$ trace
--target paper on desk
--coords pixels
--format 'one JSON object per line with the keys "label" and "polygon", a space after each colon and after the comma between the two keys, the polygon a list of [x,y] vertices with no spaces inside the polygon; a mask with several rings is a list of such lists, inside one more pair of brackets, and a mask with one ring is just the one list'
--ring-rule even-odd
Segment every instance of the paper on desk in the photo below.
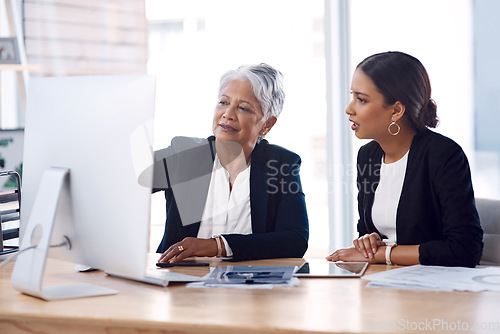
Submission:
{"label": "paper on desk", "polygon": [[195,282],[187,284],[187,287],[206,288],[225,288],[248,289],[272,289],[273,287],[292,286],[297,286],[301,283],[298,278],[292,276],[297,267],[292,266],[220,266],[215,269],[211,268],[211,273],[207,274],[202,282]]}
{"label": "paper on desk", "polygon": [[243,289],[271,289],[275,287],[286,287],[299,286],[300,282],[298,278],[294,277],[287,283],[277,284],[207,284],[204,282],[193,282],[186,285],[189,288],[222,288]]}
{"label": "paper on desk", "polygon": [[425,289],[445,291],[453,291],[451,290],[476,292],[485,291],[496,291],[500,292],[500,267],[471,268],[415,265],[364,276],[363,279],[370,280],[369,287],[393,287],[411,289]]}

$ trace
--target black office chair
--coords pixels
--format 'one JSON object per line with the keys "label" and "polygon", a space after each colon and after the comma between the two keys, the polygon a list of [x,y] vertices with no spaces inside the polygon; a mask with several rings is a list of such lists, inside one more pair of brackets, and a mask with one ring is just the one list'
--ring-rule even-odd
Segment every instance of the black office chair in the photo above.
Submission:
{"label": "black office chair", "polygon": [[[0,243],[0,255],[14,252],[18,250],[19,246],[19,232],[20,220],[21,198],[21,194],[20,177],[18,173],[14,171],[8,171],[4,172],[0,172],[0,178],[5,177],[10,178],[7,182],[12,183],[13,181],[16,185],[13,189],[6,188],[0,190],[0,230],[1,234]],[[5,241],[10,241],[6,243]]]}

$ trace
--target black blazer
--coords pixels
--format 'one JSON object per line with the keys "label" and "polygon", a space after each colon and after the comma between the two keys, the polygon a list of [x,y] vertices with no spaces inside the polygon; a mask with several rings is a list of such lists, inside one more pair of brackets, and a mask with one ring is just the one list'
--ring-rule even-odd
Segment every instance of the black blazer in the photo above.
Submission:
{"label": "black blazer", "polygon": [[[252,234],[248,235],[232,234],[224,235],[233,252],[233,261],[269,258],[302,257],[308,246],[308,220],[304,194],[302,190],[299,171],[301,161],[298,155],[281,147],[269,144],[266,140],[261,140],[255,147],[251,156],[250,187],[250,195]],[[183,141],[197,141],[191,148],[197,153],[186,156],[179,149],[164,160],[165,174],[170,185],[164,189],[165,193],[167,215],[164,236],[156,252],[162,253],[171,245],[187,237],[197,237],[205,201],[193,201],[193,196],[206,198],[214,159],[214,136],[204,140],[192,139],[184,137]],[[179,215],[179,197],[173,179],[178,171],[184,171],[183,176],[176,177],[182,181],[186,181],[186,168],[191,176],[206,175],[205,180],[181,194],[186,208],[180,210],[192,214],[187,224],[182,222],[186,214]]]}
{"label": "black blazer", "polygon": [[[481,258],[483,245],[482,239],[483,233],[476,208],[468,161],[460,146],[450,139],[427,129],[416,134],[412,142],[408,158],[406,173],[396,215],[396,226],[397,244],[402,245],[419,245],[419,260],[421,264],[428,265],[461,266],[472,267],[478,264]],[[369,233],[376,232],[384,238],[377,230],[372,220],[372,209],[375,191],[379,182],[381,162],[384,152],[377,142],[373,141],[360,148],[357,161],[358,205],[359,219],[357,227],[360,236]]]}

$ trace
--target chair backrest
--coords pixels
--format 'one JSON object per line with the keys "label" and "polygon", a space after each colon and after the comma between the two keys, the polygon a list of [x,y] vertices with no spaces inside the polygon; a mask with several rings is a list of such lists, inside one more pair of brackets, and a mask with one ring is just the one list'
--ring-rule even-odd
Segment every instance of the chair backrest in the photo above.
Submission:
{"label": "chair backrest", "polygon": [[20,209],[21,198],[20,177],[18,173],[14,171],[8,171],[6,172],[0,172],[0,177],[6,177],[15,179],[13,183],[14,188],[10,189],[0,189],[0,255],[17,251],[19,246]]}
{"label": "chair backrest", "polygon": [[500,200],[477,198],[476,201],[476,206],[480,217],[481,225],[483,229],[484,235],[483,239],[484,245],[483,253],[480,264],[483,265],[500,265]]}

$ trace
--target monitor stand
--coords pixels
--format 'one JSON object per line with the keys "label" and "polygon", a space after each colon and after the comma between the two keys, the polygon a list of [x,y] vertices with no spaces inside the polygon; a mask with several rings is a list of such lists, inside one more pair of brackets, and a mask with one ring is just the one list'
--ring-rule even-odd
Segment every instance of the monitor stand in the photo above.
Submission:
{"label": "monitor stand", "polygon": [[[15,264],[11,279],[14,287],[21,292],[45,300],[55,300],[117,294],[118,291],[90,284],[83,283],[47,286],[42,286],[42,282],[56,214],[62,191],[64,187],[69,185],[69,169],[53,167],[44,172],[35,200],[32,211],[19,247],[20,251]],[[22,250],[31,247],[31,249],[24,251]]]}

